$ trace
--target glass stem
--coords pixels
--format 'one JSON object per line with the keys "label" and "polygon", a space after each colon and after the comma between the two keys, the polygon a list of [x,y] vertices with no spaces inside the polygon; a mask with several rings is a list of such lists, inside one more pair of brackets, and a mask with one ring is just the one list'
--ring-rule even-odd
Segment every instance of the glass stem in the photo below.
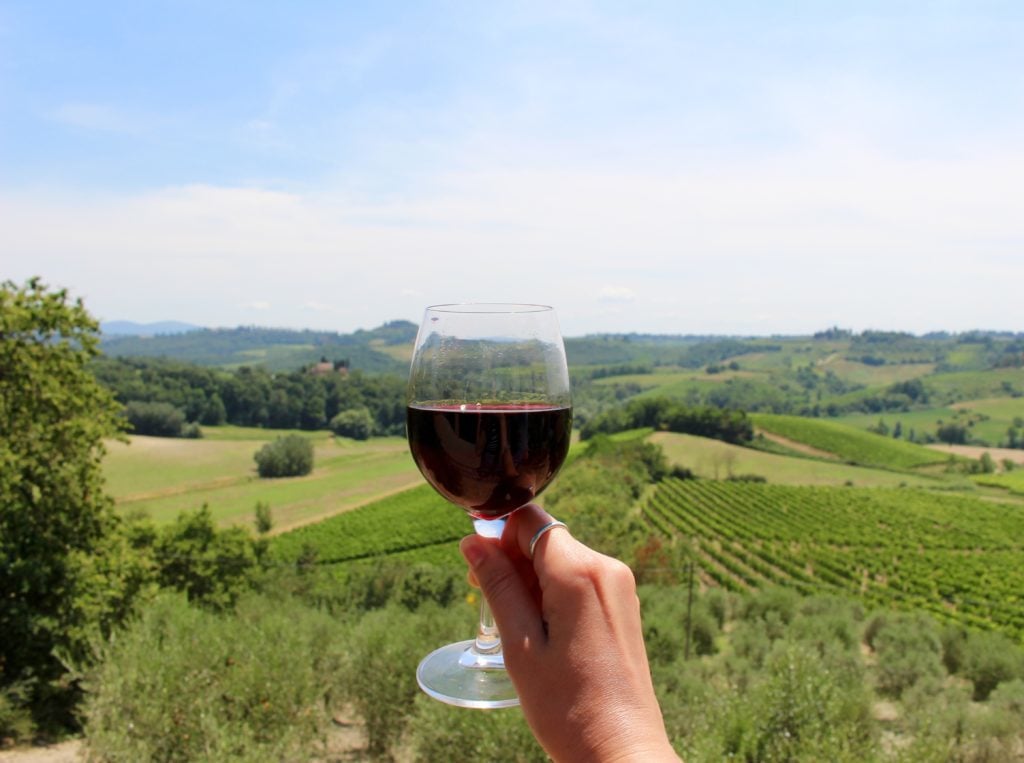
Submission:
{"label": "glass stem", "polygon": [[480,654],[499,654],[501,650],[501,639],[487,600],[481,595],[479,623],[474,645],[475,651]]}
{"label": "glass stem", "polygon": [[[464,655],[460,662],[463,666],[487,670],[504,669],[500,635],[487,601],[481,592],[479,620],[477,634],[471,647]],[[481,536],[491,538],[500,538],[504,528],[506,520],[503,518],[494,520],[473,519],[474,529]]]}

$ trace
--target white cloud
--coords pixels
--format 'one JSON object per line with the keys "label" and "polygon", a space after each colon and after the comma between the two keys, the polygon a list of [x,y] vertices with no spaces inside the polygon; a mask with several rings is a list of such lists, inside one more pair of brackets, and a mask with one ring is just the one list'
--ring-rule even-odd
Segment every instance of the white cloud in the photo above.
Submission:
{"label": "white cloud", "polygon": [[1016,199],[1024,198],[1024,151],[996,150],[937,160],[908,160],[850,146],[845,153],[796,152],[787,157],[696,165],[684,171],[506,169],[482,160],[483,170],[435,177],[420,192],[391,198],[371,198],[342,193],[192,185],[130,196],[0,195],[0,233],[4,273],[19,279],[37,273],[52,283],[69,287],[103,318],[178,319],[209,325],[235,325],[249,321],[236,306],[258,307],[267,324],[353,330],[397,318],[418,319],[423,304],[458,301],[525,301],[555,304],[567,335],[606,330],[755,333],[810,331],[830,325],[918,330],[984,327],[1021,329],[1020,318],[1007,312],[1024,277],[1023,239]]}

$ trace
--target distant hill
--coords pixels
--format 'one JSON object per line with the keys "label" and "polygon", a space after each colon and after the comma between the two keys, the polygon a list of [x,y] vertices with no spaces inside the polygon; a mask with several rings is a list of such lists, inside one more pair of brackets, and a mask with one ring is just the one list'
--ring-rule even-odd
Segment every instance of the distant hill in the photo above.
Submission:
{"label": "distant hill", "polygon": [[118,357],[130,356],[163,357],[200,365],[230,368],[242,366],[259,366],[274,371],[289,371],[318,362],[323,358],[333,361],[347,361],[350,368],[373,372],[407,373],[410,351],[418,326],[408,321],[391,321],[371,330],[359,330],[350,334],[323,331],[249,327],[211,329],[196,328],[185,333],[140,335],[103,335],[102,348],[107,355]]}
{"label": "distant hill", "polygon": [[121,336],[152,336],[174,334],[180,334],[198,330],[203,327],[179,321],[167,321],[148,323],[140,323],[129,321],[110,321],[101,323],[101,331],[104,337]]}

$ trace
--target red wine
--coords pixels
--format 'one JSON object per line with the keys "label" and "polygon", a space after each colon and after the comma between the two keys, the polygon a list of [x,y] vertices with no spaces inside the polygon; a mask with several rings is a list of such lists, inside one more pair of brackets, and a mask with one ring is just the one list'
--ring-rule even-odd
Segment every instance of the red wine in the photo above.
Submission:
{"label": "red wine", "polygon": [[407,407],[407,433],[413,457],[426,479],[445,497],[475,517],[490,519],[503,516],[534,499],[550,482],[563,464],[569,447],[572,415],[571,408],[537,404],[481,405],[411,406]]}

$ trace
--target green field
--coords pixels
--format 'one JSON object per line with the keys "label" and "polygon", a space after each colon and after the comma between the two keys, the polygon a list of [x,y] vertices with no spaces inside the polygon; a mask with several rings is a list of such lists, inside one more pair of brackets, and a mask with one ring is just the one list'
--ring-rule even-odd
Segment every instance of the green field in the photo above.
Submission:
{"label": "green field", "polygon": [[918,436],[930,435],[934,436],[940,422],[945,423],[959,422],[968,428],[969,438],[996,447],[1006,439],[1007,431],[1018,420],[1024,419],[1024,397],[996,397],[959,402],[946,406],[918,410],[889,412],[874,414],[852,414],[839,417],[834,421],[862,429],[877,426],[881,420],[891,429],[899,422],[903,437],[907,438],[912,429]]}
{"label": "green field", "polygon": [[999,628],[1024,641],[1024,512],[1024,506],[995,504],[962,496],[946,496],[920,490],[801,487],[713,481],[682,481],[670,478],[662,483],[642,508],[651,525],[668,536],[680,536],[695,546],[706,581],[738,590],[775,585],[791,587],[805,593],[839,593],[858,597],[874,606],[926,610],[938,618],[977,628]]}
{"label": "green field", "polygon": [[316,548],[318,563],[336,563],[401,553],[405,554],[442,545],[447,548],[446,554],[456,548],[458,539],[472,532],[472,523],[463,512],[446,501],[421,480],[419,486],[379,500],[371,504],[277,536],[272,543],[272,550],[277,560],[296,561],[309,548]]}
{"label": "green field", "polygon": [[1019,468],[1013,471],[999,474],[978,475],[972,478],[977,484],[986,486],[995,487],[1007,490],[1015,494],[1024,496],[1024,468]]}
{"label": "green field", "polygon": [[876,469],[817,459],[791,457],[738,446],[714,440],[682,434],[660,432],[652,435],[650,440],[662,447],[670,462],[690,469],[698,476],[710,479],[724,479],[730,475],[756,475],[765,477],[771,483],[794,485],[844,485],[848,483],[859,486],[898,486],[902,484],[918,486],[936,486],[936,480],[927,476],[906,474],[883,469]]}
{"label": "green field", "polygon": [[329,516],[422,483],[422,479],[411,458],[404,438],[376,438],[360,443],[319,433],[315,434],[315,464],[312,474],[302,477],[260,480],[255,471],[254,453],[278,433],[264,433],[264,440],[242,439],[246,431],[230,427],[223,438],[211,437],[202,440],[132,437],[129,444],[111,442],[104,466],[109,489],[120,512],[144,512],[160,523],[170,522],[180,511],[193,510],[207,504],[215,519],[224,524],[250,522],[257,502],[269,503],[276,528],[282,529]]}
{"label": "green field", "polygon": [[843,460],[853,463],[884,468],[910,469],[944,461],[942,457],[924,447],[863,431],[832,421],[768,414],[752,414],[752,419],[756,427],[796,442],[833,454]]}
{"label": "green field", "polygon": [[817,364],[818,370],[832,372],[845,381],[870,387],[894,384],[925,376],[932,373],[936,367],[934,363],[890,364],[874,366],[833,356]]}

